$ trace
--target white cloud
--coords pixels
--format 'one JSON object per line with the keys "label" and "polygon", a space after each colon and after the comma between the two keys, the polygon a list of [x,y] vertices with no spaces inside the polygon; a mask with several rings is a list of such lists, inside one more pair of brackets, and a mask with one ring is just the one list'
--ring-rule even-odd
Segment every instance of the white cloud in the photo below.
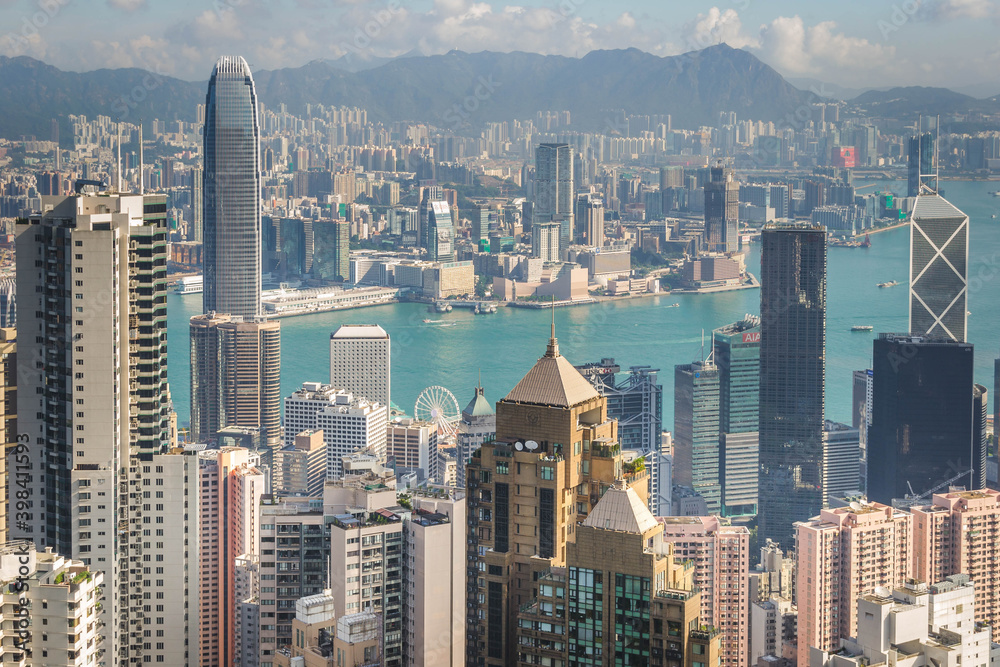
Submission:
{"label": "white cloud", "polygon": [[924,18],[941,20],[966,18],[979,19],[1000,17],[1000,7],[995,0],[927,0],[922,3],[915,0],[910,0],[910,3],[917,5],[919,13]]}
{"label": "white cloud", "polygon": [[741,48],[757,45],[757,40],[743,33],[742,23],[737,11],[731,8],[722,11],[717,7],[713,7],[705,14],[699,14],[693,23],[686,27],[690,49],[694,50],[718,44],[725,43],[735,48]]}
{"label": "white cloud", "polygon": [[144,8],[147,6],[147,0],[108,0],[108,4],[111,8],[128,12],[136,11],[136,10]]}
{"label": "white cloud", "polygon": [[752,49],[763,61],[785,74],[801,76],[814,76],[831,79],[838,83],[856,82],[858,77],[869,77],[875,71],[884,79],[890,78],[898,66],[895,46],[874,44],[863,38],[851,37],[837,30],[837,24],[829,20],[809,26],[798,15],[791,17],[778,17],[769,24],[761,26],[758,45]]}

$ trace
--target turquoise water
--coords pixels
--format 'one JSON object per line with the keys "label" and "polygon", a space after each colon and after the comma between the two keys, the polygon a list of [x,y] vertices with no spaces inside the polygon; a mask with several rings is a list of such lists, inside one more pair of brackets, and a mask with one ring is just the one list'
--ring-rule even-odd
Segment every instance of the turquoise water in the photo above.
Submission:
{"label": "turquoise water", "polygon": [[[478,316],[461,309],[445,315],[428,314],[423,304],[399,304],[282,319],[282,393],[287,396],[305,381],[329,381],[329,334],[342,323],[379,323],[392,337],[392,401],[409,412],[422,388],[437,384],[452,390],[462,408],[472,396],[480,371],[488,400],[502,399],[545,350],[550,328],[550,311],[502,308],[494,315]],[[673,366],[701,358],[702,330],[709,339],[711,330],[759,311],[759,289],[717,294],[672,295],[560,309],[554,313],[561,353],[576,365],[613,356],[621,366],[646,365],[661,369],[660,380],[664,387],[664,429],[673,429]],[[828,265],[827,418],[850,422],[853,371],[870,366],[871,342],[876,332],[907,330],[908,227],[874,234],[871,249],[830,248]],[[998,183],[946,182],[947,199],[971,216],[970,249],[969,340],[976,345],[976,382],[993,389],[993,362],[1000,350],[1000,220],[989,217],[1000,212],[1000,199],[991,196]],[[170,295],[168,305],[169,381],[181,424],[189,420],[189,361],[188,318],[201,312],[202,295]],[[751,272],[759,273],[759,245],[751,245],[747,262]],[[423,324],[422,319],[455,321],[457,326],[445,327]],[[851,325],[872,324],[875,333],[852,333]],[[877,289],[877,282],[900,281],[896,288]],[[896,193],[906,188],[895,183]],[[676,301],[678,308],[665,308]]]}

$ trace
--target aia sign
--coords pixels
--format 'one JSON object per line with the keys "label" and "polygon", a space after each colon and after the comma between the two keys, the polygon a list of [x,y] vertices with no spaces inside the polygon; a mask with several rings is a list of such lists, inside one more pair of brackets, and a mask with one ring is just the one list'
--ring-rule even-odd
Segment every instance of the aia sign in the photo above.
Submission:
{"label": "aia sign", "polygon": [[742,338],[742,343],[759,343],[761,340],[761,334],[758,330],[758,332],[751,332],[743,333]]}

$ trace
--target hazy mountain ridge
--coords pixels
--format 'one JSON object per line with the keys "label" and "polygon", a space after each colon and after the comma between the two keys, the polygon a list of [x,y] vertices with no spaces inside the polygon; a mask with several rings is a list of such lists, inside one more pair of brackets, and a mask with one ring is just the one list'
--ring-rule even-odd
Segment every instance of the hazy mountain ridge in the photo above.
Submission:
{"label": "hazy mountain ridge", "polygon": [[[814,93],[799,90],[751,53],[722,44],[679,56],[660,57],[634,49],[594,51],[581,58],[514,52],[451,53],[429,56],[411,54],[365,70],[357,63],[317,60],[296,68],[254,72],[259,99],[271,109],[284,102],[292,113],[302,114],[307,103],[364,107],[373,121],[413,120],[457,131],[483,122],[533,117],[537,111],[569,109],[575,128],[612,133],[621,130],[611,109],[643,114],[670,113],[675,127],[688,128],[717,124],[719,111],[736,111],[738,117],[781,122],[802,106],[820,100]],[[49,138],[51,118],[59,116],[63,141],[68,139],[68,114],[105,115],[126,120],[194,120],[196,105],[203,102],[208,81],[190,82],[138,69],[99,70],[81,73],[64,71],[27,57],[0,57],[0,85],[7,94],[0,101],[0,136]],[[947,90],[912,87],[862,93],[851,101],[879,114],[932,113],[997,108],[996,101],[980,100]]]}

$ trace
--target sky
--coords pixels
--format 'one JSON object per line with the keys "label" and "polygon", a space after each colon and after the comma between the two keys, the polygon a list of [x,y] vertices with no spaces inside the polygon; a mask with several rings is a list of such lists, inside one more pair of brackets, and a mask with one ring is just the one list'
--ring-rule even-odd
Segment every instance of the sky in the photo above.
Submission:
{"label": "sky", "polygon": [[523,51],[579,57],[592,50],[634,47],[661,56],[675,55],[723,42],[746,49],[790,79],[809,78],[848,88],[920,85],[1000,92],[1000,0],[727,0],[706,3],[695,0],[512,0],[505,2],[466,0],[0,0],[0,55],[28,55],[65,70],[85,71],[103,68],[140,67],[188,80],[206,80],[219,54],[243,54],[255,69],[295,68],[313,60],[347,57],[361,61],[410,53],[439,54],[454,49],[466,51]]}

